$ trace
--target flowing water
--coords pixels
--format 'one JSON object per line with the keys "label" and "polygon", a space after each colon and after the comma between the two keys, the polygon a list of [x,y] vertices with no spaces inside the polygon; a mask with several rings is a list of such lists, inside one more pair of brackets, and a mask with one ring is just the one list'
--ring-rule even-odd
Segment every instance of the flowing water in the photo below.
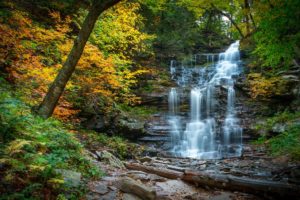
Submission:
{"label": "flowing water", "polygon": [[[171,61],[170,68],[172,79],[176,81],[178,87],[170,89],[169,96],[169,123],[171,127],[172,152],[176,155],[185,157],[209,159],[213,159],[236,156],[240,156],[242,151],[242,129],[239,124],[239,120],[236,115],[235,98],[234,79],[240,72],[239,40],[231,45],[225,52],[218,54],[199,54],[194,56],[188,64],[180,64],[175,61]],[[185,90],[190,90],[189,104],[190,112],[185,120],[181,117],[180,105],[185,103],[186,98],[181,98]],[[222,101],[222,90],[226,95],[226,102]]]}

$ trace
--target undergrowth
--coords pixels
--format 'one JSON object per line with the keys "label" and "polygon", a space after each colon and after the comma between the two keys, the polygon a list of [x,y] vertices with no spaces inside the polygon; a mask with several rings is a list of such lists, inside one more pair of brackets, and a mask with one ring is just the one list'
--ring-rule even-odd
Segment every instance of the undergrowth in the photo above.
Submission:
{"label": "undergrowth", "polygon": [[82,146],[60,121],[53,119],[45,120],[32,114],[29,107],[21,101],[11,92],[12,88],[2,79],[0,79],[0,156],[0,191],[1,195],[0,199],[45,199],[55,197],[59,195],[60,199],[64,197],[65,192],[68,191],[68,199],[77,199],[85,192],[80,188],[72,188],[64,181],[63,177],[55,172],[56,169],[64,169],[79,172],[86,178],[94,178],[101,175],[101,171],[91,163],[84,154]]}
{"label": "undergrowth", "polygon": [[102,133],[98,133],[93,131],[81,130],[79,131],[80,136],[83,140],[84,145],[85,144],[86,148],[90,149],[91,151],[96,150],[100,147],[106,148],[107,149],[113,153],[113,154],[121,159],[133,158],[138,156],[144,151],[144,147],[133,143],[131,143],[127,140],[121,137],[117,136],[107,136],[106,134]]}
{"label": "undergrowth", "polygon": [[127,104],[118,104],[118,108],[122,111],[126,112],[127,114],[128,115],[132,117],[132,118],[136,117],[141,118],[149,118],[149,116],[158,112],[157,108],[153,107],[146,106],[148,107],[142,106],[134,106],[134,107],[126,105]]}
{"label": "undergrowth", "polygon": [[[292,160],[300,160],[300,144],[299,146],[300,140],[300,112],[295,112],[283,111],[285,112],[278,113],[274,116],[269,118],[262,124],[256,125],[256,130],[259,130],[263,132],[262,136],[258,140],[253,143],[255,144],[262,145],[266,145],[268,149],[270,154],[274,156],[280,156],[285,155],[289,156]],[[272,132],[273,127],[279,124],[285,127],[284,132],[277,135],[269,138],[267,137],[268,133]]]}

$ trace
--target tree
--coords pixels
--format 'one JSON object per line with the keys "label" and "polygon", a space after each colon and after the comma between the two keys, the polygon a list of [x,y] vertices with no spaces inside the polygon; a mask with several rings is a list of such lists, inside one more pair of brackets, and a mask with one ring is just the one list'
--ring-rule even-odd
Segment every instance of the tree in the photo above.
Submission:
{"label": "tree", "polygon": [[89,37],[100,14],[104,11],[121,1],[122,0],[94,0],[91,8],[87,16],[84,21],[81,29],[77,37],[74,42],[73,48],[69,54],[67,59],[62,68],[59,72],[39,107],[37,113],[44,118],[47,118],[51,116],[59,99],[62,94],[67,83],[74,71],[78,61],[80,58],[84,49],[86,43]]}

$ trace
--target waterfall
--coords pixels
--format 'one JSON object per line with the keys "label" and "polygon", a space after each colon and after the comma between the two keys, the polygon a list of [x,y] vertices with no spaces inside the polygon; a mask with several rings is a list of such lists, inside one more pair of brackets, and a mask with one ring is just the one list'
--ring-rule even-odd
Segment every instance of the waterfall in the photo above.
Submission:
{"label": "waterfall", "polygon": [[[218,54],[202,54],[208,58],[206,66],[197,65],[196,58],[198,57],[194,55],[194,62],[189,66],[181,64],[180,74],[173,74],[177,69],[174,65],[175,61],[171,61],[171,69],[172,79],[176,81],[179,88],[190,89],[190,113],[186,120],[182,120],[179,116],[178,109],[178,96],[176,88],[171,88],[169,95],[169,110],[170,112],[169,123],[171,127],[171,136],[173,148],[172,152],[177,155],[187,157],[195,158],[212,159],[236,156],[240,156],[242,151],[242,129],[239,124],[240,120],[236,117],[234,77],[240,73],[240,64],[239,41],[235,41],[225,52]],[[220,104],[221,93],[225,90],[227,94],[227,103],[223,105]],[[224,116],[222,121],[220,116]],[[222,111],[224,107],[226,111]]]}
{"label": "waterfall", "polygon": [[178,109],[178,96],[177,92],[175,88],[171,88],[170,92],[169,93],[168,101],[169,105],[169,110],[171,113],[171,115],[175,115],[177,113]]}
{"label": "waterfall", "polygon": [[168,98],[169,108],[169,119],[168,121],[171,127],[171,142],[174,148],[176,148],[176,146],[178,143],[180,139],[180,120],[178,116],[177,115],[179,111],[179,107],[178,109],[179,103],[179,97],[176,88],[171,88]]}
{"label": "waterfall", "polygon": [[191,94],[191,120],[194,121],[199,121],[200,119],[201,112],[202,98],[202,94],[200,90],[198,89],[192,89]]}

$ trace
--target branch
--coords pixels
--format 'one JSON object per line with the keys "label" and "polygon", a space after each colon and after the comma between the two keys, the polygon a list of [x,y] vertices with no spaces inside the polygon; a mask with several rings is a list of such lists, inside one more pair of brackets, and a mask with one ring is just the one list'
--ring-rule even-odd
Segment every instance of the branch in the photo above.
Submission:
{"label": "branch", "polygon": [[224,12],[220,10],[212,4],[211,3],[212,8],[220,14],[226,17],[227,17],[237,30],[242,38],[246,38],[245,37],[238,25],[236,23],[230,15],[230,14]]}

